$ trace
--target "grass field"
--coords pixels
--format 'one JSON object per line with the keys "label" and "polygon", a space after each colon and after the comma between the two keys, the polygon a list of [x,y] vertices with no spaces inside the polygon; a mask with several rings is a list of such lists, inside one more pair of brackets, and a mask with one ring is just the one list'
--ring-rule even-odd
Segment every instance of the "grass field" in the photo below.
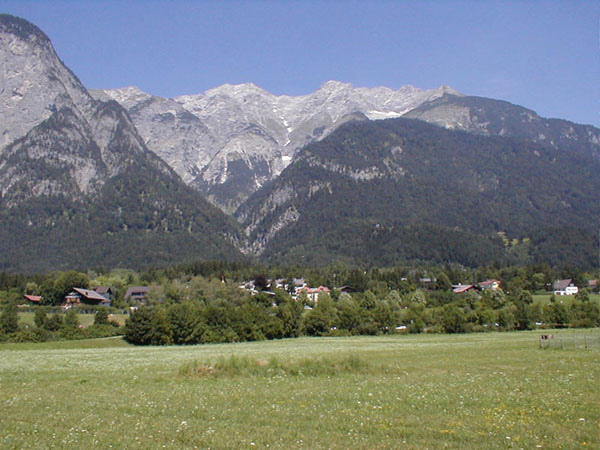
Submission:
{"label": "grass field", "polygon": [[[541,305],[545,305],[549,303],[552,294],[534,294],[532,297],[534,302],[537,303],[539,302]],[[566,305],[570,306],[574,300],[575,296],[555,296],[556,300],[564,302]],[[589,294],[590,301],[600,302],[600,294]]]}
{"label": "grass field", "polygon": [[600,349],[541,350],[538,344],[539,332],[336,338],[306,338],[277,341],[185,347],[130,347],[119,338],[58,343],[0,345],[0,448],[268,448],[404,448],[413,449],[464,448],[475,449],[536,448],[600,448]]}

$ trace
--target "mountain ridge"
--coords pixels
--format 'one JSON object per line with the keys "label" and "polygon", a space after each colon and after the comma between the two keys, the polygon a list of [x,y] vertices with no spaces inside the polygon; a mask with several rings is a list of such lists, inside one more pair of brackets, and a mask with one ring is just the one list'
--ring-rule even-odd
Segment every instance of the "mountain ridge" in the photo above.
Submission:
{"label": "mountain ridge", "polygon": [[404,117],[418,119],[450,129],[458,129],[472,133],[489,136],[494,135],[519,138],[557,148],[563,148],[583,154],[590,154],[600,160],[600,129],[591,125],[579,124],[562,119],[541,117],[533,110],[501,100],[472,96],[455,96],[446,94],[435,99],[425,102],[404,115]]}
{"label": "mountain ridge", "polygon": [[[227,84],[210,89],[201,94],[180,96],[172,99],[153,97],[134,87],[112,90],[95,91],[96,96],[108,96],[120,102],[129,112],[149,147],[169,163],[185,181],[227,212],[233,213],[248,195],[279,175],[304,145],[323,138],[345,121],[356,119],[358,114],[366,118],[396,117],[426,101],[447,93],[460,94],[446,85],[436,89],[424,90],[409,86],[394,90],[385,87],[367,88],[355,88],[349,83],[328,80],[315,92],[300,96],[275,95],[251,83],[236,85]],[[176,144],[171,140],[176,123],[160,120],[161,113],[155,109],[158,102],[162,102],[164,109],[172,114],[182,107],[198,119],[195,124],[188,120],[188,134],[194,127],[203,128],[192,137],[187,135]],[[171,150],[186,146],[184,151]]]}
{"label": "mountain ridge", "polygon": [[0,92],[0,127],[5,144],[0,147],[0,269],[26,271],[85,266],[113,266],[140,267],[184,260],[215,258],[242,258],[236,248],[244,238],[237,224],[183,183],[173,169],[145,146],[124,108],[114,100],[96,101],[57,56],[48,38],[35,26],[21,19],[4,15],[0,19],[0,75],[8,87]]}
{"label": "mountain ridge", "polygon": [[[247,251],[270,261],[290,263],[301,257],[306,264],[324,264],[339,258],[354,264],[387,264],[419,255],[437,262],[446,262],[458,258],[465,265],[490,264],[495,261],[515,262],[515,256],[504,245],[499,233],[554,249],[555,255],[546,255],[555,264],[560,264],[561,252],[572,253],[558,242],[571,229],[583,231],[575,233],[581,261],[569,260],[569,264],[592,264],[596,260],[595,225],[600,219],[600,211],[596,201],[600,182],[594,174],[600,169],[600,163],[590,155],[570,154],[557,149],[515,138],[477,135],[461,131],[449,130],[414,119],[399,118],[382,121],[349,123],[339,128],[322,141],[306,146],[291,165],[266,188],[255,193],[236,213],[250,237]],[[528,248],[529,255],[524,262],[537,260],[537,248]],[[545,238],[555,243],[545,244],[540,229],[551,230]]]}
{"label": "mountain ridge", "polygon": [[[426,91],[408,85],[396,90],[383,87],[357,89],[350,84],[331,80],[305,96],[274,95],[251,83],[218,86],[202,94],[165,99],[134,88],[88,91],[57,56],[49,39],[37,27],[21,19],[0,15],[0,106],[0,269],[44,270],[83,264],[139,267],[208,258],[243,259],[238,250],[270,262],[321,264],[336,258],[355,264],[392,264],[399,260],[457,261],[470,266],[498,261],[534,261],[543,255],[554,264],[562,264],[555,252],[563,252],[569,264],[590,263],[590,224],[598,223],[597,197],[600,154],[600,129],[561,120],[540,118],[534,111],[503,101],[463,95],[446,86]],[[502,233],[520,241],[519,248],[508,248]],[[234,215],[244,228],[207,201]]]}
{"label": "mountain ridge", "polygon": [[[193,138],[188,134],[178,146],[168,139],[177,125],[162,120],[145,105],[148,95],[135,88],[106,90],[102,93],[120,101],[130,112],[136,125],[142,130],[153,126],[152,143],[148,139],[151,133],[143,132],[151,149],[168,162],[185,181],[226,212],[232,214],[254,192],[277,177],[294,159],[303,146],[322,139],[344,123],[358,118],[373,120],[401,117],[415,118],[447,128],[462,130],[477,134],[516,137],[571,151],[591,153],[600,159],[600,129],[563,120],[542,118],[533,111],[504,101],[464,95],[444,85],[436,89],[424,90],[408,85],[396,90],[383,87],[363,88],[339,81],[327,81],[315,92],[299,96],[275,95],[251,83],[236,85],[227,84],[210,89],[201,94],[180,96],[172,99],[153,97],[172,112],[182,107],[197,118],[199,130]],[[187,132],[197,127],[189,120]]]}

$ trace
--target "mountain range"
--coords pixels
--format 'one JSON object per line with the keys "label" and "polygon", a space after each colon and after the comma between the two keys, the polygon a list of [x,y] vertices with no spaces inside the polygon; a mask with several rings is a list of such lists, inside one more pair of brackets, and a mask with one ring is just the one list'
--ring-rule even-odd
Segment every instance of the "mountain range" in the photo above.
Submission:
{"label": "mountain range", "polygon": [[200,259],[257,257],[269,262],[323,264],[339,259],[354,264],[390,265],[403,261],[459,262],[470,265],[510,262],[549,262],[556,265],[590,266],[595,261],[599,212],[600,130],[592,126],[539,117],[534,111],[499,100],[466,96],[446,86],[425,91],[408,85],[397,90],[386,88],[358,88],[336,81],[327,82],[316,92],[302,96],[276,96],[252,84],[218,86],[202,94],[167,99],[148,94],[135,87],[88,91],[59,59],[46,35],[29,21],[0,14],[0,270],[34,271],[55,268],[102,266],[141,267]]}
{"label": "mountain range", "polygon": [[422,90],[408,85],[396,91],[383,87],[370,89],[353,87],[347,83],[328,81],[316,92],[303,96],[276,96],[250,83],[239,85],[224,85],[200,94],[167,99],[153,96],[134,87],[92,92],[99,99],[114,99],[126,108],[149,148],[172,166],[185,182],[199,191],[226,212],[233,213],[249,195],[280,174],[302,147],[309,143],[322,139],[346,121],[398,117],[419,105],[448,93],[461,94],[445,86],[430,90]]}

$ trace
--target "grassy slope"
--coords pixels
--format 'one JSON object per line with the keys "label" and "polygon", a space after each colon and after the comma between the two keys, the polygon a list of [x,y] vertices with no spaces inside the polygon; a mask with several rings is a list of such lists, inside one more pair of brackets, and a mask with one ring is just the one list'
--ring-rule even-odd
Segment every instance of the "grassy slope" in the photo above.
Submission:
{"label": "grassy slope", "polygon": [[[549,303],[552,294],[533,294],[533,299],[534,303],[539,303],[545,305]],[[556,300],[564,303],[569,306],[570,306],[575,298],[575,296],[555,296]],[[600,302],[600,294],[588,294],[591,301]]]}
{"label": "grassy slope", "polygon": [[[452,336],[444,335],[301,339],[265,342],[184,347],[143,348],[123,347],[119,339],[101,341],[105,348],[74,348],[74,343],[55,347],[16,344],[0,346],[0,397],[2,415],[1,448],[87,448],[92,446],[126,448],[241,448],[245,447],[298,448],[531,448],[597,448],[600,444],[599,348],[588,350],[540,350],[537,345],[538,332],[523,332]],[[273,357],[283,360],[354,355],[369,365],[366,372],[316,376],[249,376],[181,378],[177,368],[193,360],[209,363],[224,355],[248,356],[267,360]]]}

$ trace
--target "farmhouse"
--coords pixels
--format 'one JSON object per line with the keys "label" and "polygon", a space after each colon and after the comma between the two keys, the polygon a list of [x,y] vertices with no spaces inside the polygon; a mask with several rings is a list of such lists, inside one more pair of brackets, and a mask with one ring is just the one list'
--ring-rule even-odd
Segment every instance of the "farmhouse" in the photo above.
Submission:
{"label": "farmhouse", "polygon": [[105,297],[101,295],[95,291],[82,288],[73,288],[73,291],[66,296],[65,297],[63,305],[66,307],[70,307],[82,303],[89,305],[100,306],[111,306],[111,301]]}
{"label": "farmhouse", "polygon": [[572,282],[572,279],[565,279],[563,280],[556,280],[553,285],[553,291],[554,295],[576,295],[579,291],[578,287]]}

